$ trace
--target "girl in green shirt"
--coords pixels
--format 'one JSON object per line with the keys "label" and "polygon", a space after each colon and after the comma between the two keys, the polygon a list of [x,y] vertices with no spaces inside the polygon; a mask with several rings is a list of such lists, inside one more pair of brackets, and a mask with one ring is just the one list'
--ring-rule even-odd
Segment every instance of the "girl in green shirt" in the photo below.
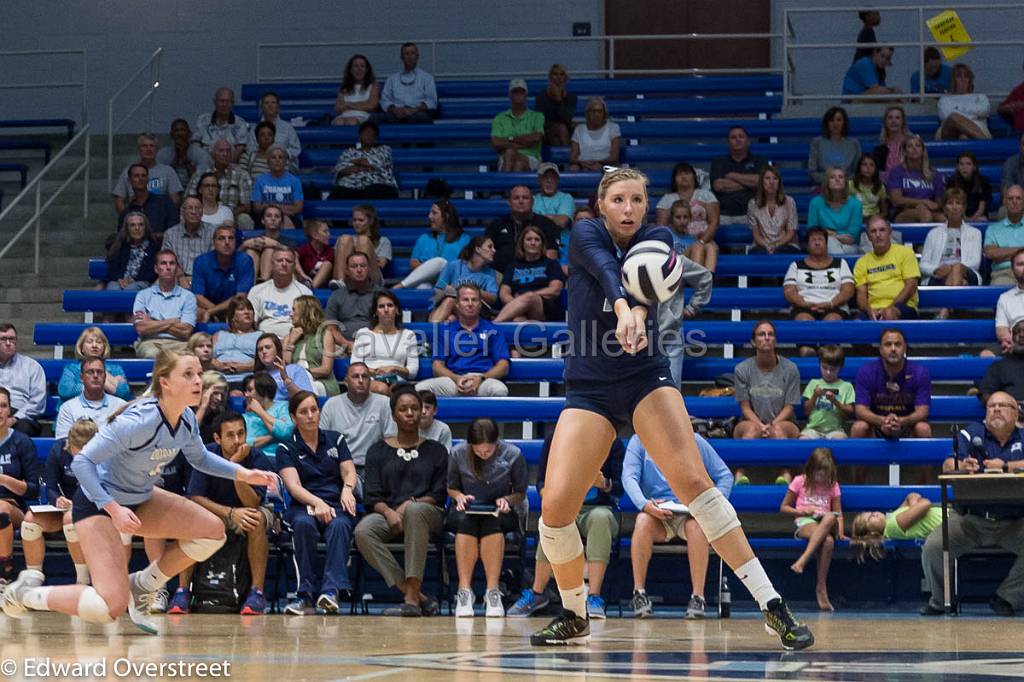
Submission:
{"label": "girl in green shirt", "polygon": [[854,517],[851,529],[851,546],[857,563],[864,563],[866,559],[880,560],[885,554],[884,540],[888,539],[901,540],[913,539],[922,540],[926,538],[941,525],[941,509],[932,505],[931,501],[917,493],[910,493],[895,511],[887,513],[875,511],[861,512]]}

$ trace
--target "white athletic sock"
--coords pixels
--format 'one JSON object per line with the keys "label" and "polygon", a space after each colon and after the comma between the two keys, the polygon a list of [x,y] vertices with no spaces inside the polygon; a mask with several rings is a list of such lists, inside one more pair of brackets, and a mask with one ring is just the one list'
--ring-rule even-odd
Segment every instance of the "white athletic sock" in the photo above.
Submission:
{"label": "white athletic sock", "polygon": [[91,577],[89,570],[86,564],[75,564],[76,578],[76,584],[85,585],[89,585]]}
{"label": "white athletic sock", "polygon": [[25,607],[32,610],[43,611],[48,611],[48,597],[53,588],[50,586],[42,586],[33,588],[27,589],[22,598],[22,602]]}
{"label": "white athletic sock", "polygon": [[152,592],[157,590],[165,585],[169,581],[171,577],[164,574],[159,568],[157,561],[154,561],[145,569],[136,574],[137,585],[146,592]]}
{"label": "white athletic sock", "polygon": [[562,601],[562,605],[564,609],[571,611],[578,616],[583,618],[587,617],[586,599],[587,595],[587,589],[585,584],[581,583],[578,587],[567,589],[559,589]]}
{"label": "white athletic sock", "polygon": [[41,564],[39,565],[26,565],[26,569],[31,570],[42,572],[42,566]]}
{"label": "white athletic sock", "polygon": [[757,602],[760,610],[764,610],[772,599],[781,598],[774,588],[758,558],[754,557],[734,571]]}

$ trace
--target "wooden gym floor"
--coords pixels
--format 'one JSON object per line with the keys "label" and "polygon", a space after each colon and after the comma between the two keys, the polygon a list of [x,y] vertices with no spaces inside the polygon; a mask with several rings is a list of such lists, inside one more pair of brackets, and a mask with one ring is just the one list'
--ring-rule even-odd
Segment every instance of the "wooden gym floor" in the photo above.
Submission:
{"label": "wooden gym floor", "polygon": [[[741,613],[728,620],[687,621],[665,615],[642,621],[622,617],[593,622],[591,646],[555,650],[530,648],[526,637],[547,619],[406,619],[365,616],[252,617],[195,615],[159,617],[162,636],[146,636],[125,620],[108,626],[90,625],[55,614],[33,614],[19,621],[0,617],[0,676],[9,679],[73,679],[73,674],[43,673],[42,663],[94,663],[105,658],[108,679],[162,679],[170,675],[146,675],[128,665],[230,663],[227,678],[239,680],[416,680],[469,682],[510,679],[661,679],[744,681],[749,680],[886,680],[890,682],[990,682],[1024,679],[1023,624],[1013,619],[999,619],[981,612],[954,618],[925,618],[907,614],[863,613],[805,614],[817,637],[817,645],[806,652],[786,653],[763,630],[762,621],[752,613]],[[177,677],[200,678],[195,669],[179,671]]]}

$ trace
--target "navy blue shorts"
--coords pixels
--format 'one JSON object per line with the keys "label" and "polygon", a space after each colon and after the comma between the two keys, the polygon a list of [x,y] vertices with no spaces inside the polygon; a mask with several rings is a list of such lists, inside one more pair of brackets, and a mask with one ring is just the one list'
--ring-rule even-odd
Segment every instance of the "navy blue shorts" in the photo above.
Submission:
{"label": "navy blue shorts", "polygon": [[661,387],[668,387],[679,390],[673,381],[668,366],[647,374],[616,381],[577,381],[567,382],[565,408],[580,409],[596,413],[604,417],[618,430],[624,426],[632,423],[632,417],[636,407],[648,394]]}
{"label": "navy blue shorts", "polygon": [[[81,520],[95,516],[103,515],[107,515],[104,510],[96,506],[85,494],[81,486],[80,486],[73,496],[72,501],[73,505],[72,510],[72,522],[77,523]],[[140,503],[135,505],[122,505],[134,511],[142,505]]]}

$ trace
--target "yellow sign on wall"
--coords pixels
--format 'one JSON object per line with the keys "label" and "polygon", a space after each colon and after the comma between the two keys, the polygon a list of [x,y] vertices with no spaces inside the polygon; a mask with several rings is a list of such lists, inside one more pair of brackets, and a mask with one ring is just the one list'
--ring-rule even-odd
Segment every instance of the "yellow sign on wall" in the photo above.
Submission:
{"label": "yellow sign on wall", "polygon": [[[957,13],[952,10],[946,10],[927,20],[926,24],[935,40],[939,42],[955,42],[970,43],[971,39]],[[944,46],[940,48],[946,61],[952,62],[971,50],[971,46]]]}

